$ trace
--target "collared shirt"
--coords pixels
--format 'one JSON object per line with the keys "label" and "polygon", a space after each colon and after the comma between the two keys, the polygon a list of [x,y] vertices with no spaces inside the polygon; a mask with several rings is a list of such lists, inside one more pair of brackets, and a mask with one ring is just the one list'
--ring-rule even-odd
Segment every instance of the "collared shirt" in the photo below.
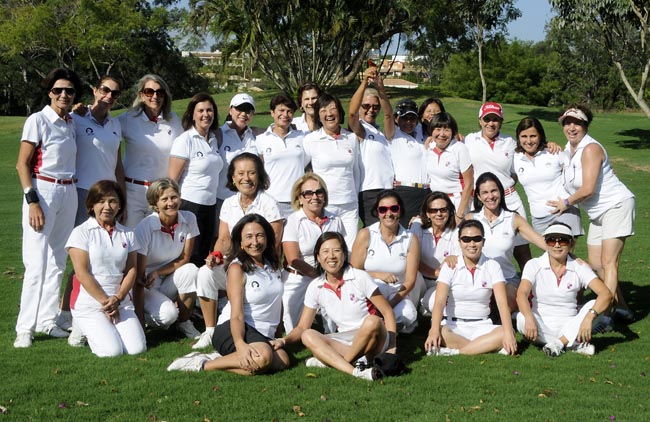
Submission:
{"label": "collared shirt", "polygon": [[76,138],[74,121],[70,118],[63,120],[48,104],[39,112],[33,114],[28,117],[23,128],[21,140],[33,144],[35,148],[30,167],[32,173],[43,175],[58,179],[69,179],[74,178],[76,171]]}
{"label": "collared shirt", "polygon": [[524,188],[529,202],[531,215],[537,218],[543,218],[549,216],[556,208],[546,205],[548,200],[556,200],[559,198],[565,198],[569,196],[562,184],[563,158],[563,154],[552,154],[545,150],[537,152],[531,159],[523,152],[519,152],[515,153],[514,167],[518,177],[518,180]]}
{"label": "collared shirt", "polygon": [[394,137],[390,143],[390,148],[391,158],[395,175],[395,180],[407,185],[415,183],[422,184],[426,183],[425,154],[424,144],[410,135],[396,128]]}
{"label": "collared shirt", "polygon": [[398,287],[404,283],[407,269],[407,257],[413,235],[411,232],[400,225],[398,233],[390,244],[385,243],[380,232],[380,221],[368,226],[369,237],[366,258],[364,264],[365,271],[380,272],[388,272],[394,274],[399,280],[391,286]]}
{"label": "collared shirt", "polygon": [[102,125],[97,121],[89,109],[83,117],[72,112],[72,117],[76,125],[76,143],[77,147],[76,160],[76,167],[77,187],[88,190],[94,183],[100,180],[116,180],[115,172],[122,135],[121,126],[118,120],[107,115]]}
{"label": "collared shirt", "polygon": [[220,182],[219,178],[224,162],[217,145],[217,140],[213,132],[209,132],[208,141],[193,127],[179,136],[174,142],[171,149],[170,156],[179,158],[187,162],[180,178],[181,198],[202,205],[215,205],[217,190]]}
{"label": "collared shirt", "polygon": [[219,184],[217,192],[217,198],[224,200],[234,195],[234,192],[226,187],[228,168],[232,160],[237,156],[245,152],[247,152],[258,155],[255,141],[255,137],[251,128],[247,127],[241,139],[236,130],[230,126],[229,121],[220,127],[223,137],[223,142],[219,149],[223,158],[224,166],[221,171],[219,178]]}
{"label": "collared shirt", "polygon": [[489,142],[482,135],[481,131],[477,132],[466,135],[464,142],[469,151],[474,170],[474,175],[476,180],[481,174],[488,172],[494,173],[501,182],[506,190],[516,184],[513,178],[514,170],[513,166],[516,143],[512,137],[499,133],[493,144]]}
{"label": "collared shirt", "polygon": [[256,213],[262,216],[270,223],[283,219],[279,209],[277,205],[277,201],[261,189],[257,194],[254,200],[247,208],[245,213],[240,204],[241,193],[237,192],[234,196],[227,198],[222,206],[219,220],[227,224],[231,233],[237,222],[245,215]]}
{"label": "collared shirt", "polygon": [[337,232],[345,235],[345,230],[341,219],[336,215],[324,209],[324,215],[325,221],[321,226],[310,220],[305,214],[302,208],[289,215],[286,224],[284,228],[282,242],[297,242],[300,253],[300,258],[313,267],[317,264],[313,254],[315,243],[322,233],[327,232]]}
{"label": "collared shirt", "polygon": [[435,142],[431,142],[430,149],[426,152],[425,161],[425,166],[427,174],[427,183],[429,183],[432,191],[440,191],[447,194],[460,194],[463,190],[466,184],[462,173],[466,172],[472,165],[470,155],[466,145],[453,139],[450,143],[444,150],[440,150],[435,146]]}
{"label": "collared shirt", "polygon": [[445,229],[440,238],[436,239],[433,233],[433,227],[423,229],[421,219],[418,217],[412,221],[410,231],[419,238],[421,251],[421,261],[433,269],[438,269],[447,256],[460,256],[461,254],[458,237],[458,229]]}
{"label": "collared shirt", "polygon": [[479,221],[483,224],[485,231],[485,239],[483,249],[483,255],[498,262],[502,269],[507,280],[513,280],[517,278],[516,270],[512,261],[516,234],[514,224],[515,213],[509,211],[501,210],[500,215],[491,224],[484,215],[484,209],[473,214],[473,219]]}
{"label": "collared shirt", "polygon": [[365,136],[360,145],[361,161],[361,191],[377,189],[392,189],[393,185],[394,175],[393,165],[388,142],[384,134],[376,127],[362,120],[359,120],[365,131]]}

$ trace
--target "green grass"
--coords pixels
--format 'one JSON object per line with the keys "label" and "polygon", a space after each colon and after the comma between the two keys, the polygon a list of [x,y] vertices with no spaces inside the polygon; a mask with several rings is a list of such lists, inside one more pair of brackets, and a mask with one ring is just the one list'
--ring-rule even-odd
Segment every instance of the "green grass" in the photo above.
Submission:
{"label": "green grass", "polygon": [[[539,349],[520,342],[520,356],[512,357],[489,355],[475,357],[425,358],[421,350],[428,327],[426,319],[412,336],[400,337],[400,352],[412,371],[408,375],[370,384],[333,371],[305,368],[303,361],[309,354],[298,348],[296,366],[280,374],[247,378],[224,373],[167,373],[164,368],[176,357],[191,351],[187,341],[166,333],[151,333],[148,352],[140,356],[99,360],[87,349],[72,349],[64,341],[38,337],[31,349],[17,350],[12,347],[22,277],[20,212],[21,192],[14,166],[24,117],[0,117],[0,187],[0,317],[0,405],[8,409],[0,421],[141,421],[318,420],[322,421],[371,420],[462,421],[466,420],[605,421],[644,421],[648,419],[650,383],[650,322],[646,316],[650,308],[650,289],[647,241],[649,220],[650,121],[639,113],[597,114],[590,133],[606,147],[618,175],[637,196],[636,235],[627,242],[621,266],[621,282],[627,298],[639,321],[617,333],[597,336],[594,341],[598,352],[593,358],[568,354],[556,359],[546,358]],[[506,120],[504,132],[513,134],[519,119],[531,113],[543,121],[548,137],[563,145],[562,131],[555,120],[560,110],[505,105]],[[462,134],[476,131],[479,102],[444,98],[446,108],[458,119]],[[264,126],[272,120],[266,110],[272,94],[255,95],[258,111],[253,124]],[[388,91],[393,100],[410,96],[420,101],[430,94],[422,91]],[[222,122],[231,94],[220,94],[216,96]],[[173,108],[181,115],[188,100],[177,101]],[[338,91],[348,104],[351,89]],[[579,243],[578,254],[585,258],[584,240]]]}

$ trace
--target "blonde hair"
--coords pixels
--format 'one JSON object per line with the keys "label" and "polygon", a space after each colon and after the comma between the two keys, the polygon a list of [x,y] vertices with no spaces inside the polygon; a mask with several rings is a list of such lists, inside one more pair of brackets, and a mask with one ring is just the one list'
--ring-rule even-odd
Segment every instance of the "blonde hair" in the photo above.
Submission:
{"label": "blonde hair", "polygon": [[325,191],[324,202],[323,207],[326,207],[328,204],[328,190],[326,185],[323,179],[317,174],[312,172],[308,172],[296,180],[292,188],[291,195],[292,200],[291,201],[292,208],[295,210],[299,210],[301,206],[299,199],[300,195],[302,191],[302,184],[309,180],[313,180],[319,183],[319,184]]}
{"label": "blonde hair", "polygon": [[166,177],[155,180],[151,183],[146,192],[146,198],[148,202],[150,209],[158,213],[157,203],[164,191],[172,187],[180,197],[180,188],[177,182],[170,178]]}

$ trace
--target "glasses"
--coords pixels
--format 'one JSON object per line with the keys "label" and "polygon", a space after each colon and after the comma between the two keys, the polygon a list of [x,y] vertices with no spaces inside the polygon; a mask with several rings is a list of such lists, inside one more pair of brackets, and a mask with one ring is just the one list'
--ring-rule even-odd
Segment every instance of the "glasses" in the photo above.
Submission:
{"label": "glasses", "polygon": [[249,106],[236,106],[238,107],[233,107],[239,112],[240,112],[248,114],[253,114],[255,109]]}
{"label": "glasses", "polygon": [[61,95],[64,91],[67,95],[71,96],[74,96],[76,92],[77,91],[73,88],[65,87],[55,87],[53,88],[49,91],[55,95]]}
{"label": "glasses", "polygon": [[314,191],[310,190],[308,190],[303,191],[299,194],[302,196],[306,199],[309,200],[315,195],[319,197],[324,197],[325,195],[325,190],[322,188],[320,188]]}
{"label": "glasses", "polygon": [[460,238],[461,242],[465,243],[476,242],[474,243],[479,243],[483,241],[484,239],[483,237],[479,235],[480,236],[461,236]]}
{"label": "glasses", "polygon": [[427,213],[435,214],[439,213],[443,213],[444,214],[448,213],[448,209],[445,207],[443,208],[429,208],[427,209]]}
{"label": "glasses", "polygon": [[361,108],[366,111],[367,111],[372,108],[373,111],[377,111],[380,110],[381,106],[377,104],[361,104]]}
{"label": "glasses", "polygon": [[545,237],[546,244],[551,247],[554,247],[557,243],[561,246],[567,246],[571,243],[571,239],[567,237],[547,237],[546,239]]}
{"label": "glasses", "polygon": [[386,214],[389,210],[393,213],[395,214],[400,212],[400,206],[397,204],[389,206],[378,206],[377,210],[379,214]]}
{"label": "glasses", "polygon": [[102,95],[106,95],[111,94],[112,98],[118,98],[121,94],[121,90],[113,90],[106,86],[103,85],[98,88],[98,90]]}
{"label": "glasses", "polygon": [[501,118],[495,115],[489,115],[482,118],[482,119],[485,123],[494,122],[501,122],[502,120]]}
{"label": "glasses", "polygon": [[155,93],[158,97],[162,97],[166,96],[166,91],[163,89],[159,89],[155,90],[151,88],[144,88],[141,92],[147,97],[151,98],[152,97],[153,97]]}

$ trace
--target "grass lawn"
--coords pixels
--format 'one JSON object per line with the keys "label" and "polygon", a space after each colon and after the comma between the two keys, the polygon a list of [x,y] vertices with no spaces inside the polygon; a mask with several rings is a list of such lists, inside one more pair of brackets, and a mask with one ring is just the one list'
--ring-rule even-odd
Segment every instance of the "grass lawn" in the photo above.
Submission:
{"label": "grass lawn", "polygon": [[[0,374],[0,421],[153,421],[308,420],[330,421],[367,420],[461,421],[465,420],[606,421],[646,421],[650,412],[650,318],[650,286],[648,248],[650,197],[650,120],[639,113],[611,114],[597,113],[589,133],[605,145],[619,178],[637,195],[636,235],[627,241],[619,275],[627,299],[639,322],[619,327],[620,332],[597,336],[594,340],[598,353],[590,358],[569,353],[555,359],[548,358],[537,348],[520,342],[520,354],[514,357],[487,355],[475,357],[424,357],[422,347],[429,325],[424,318],[414,335],[399,337],[399,351],[410,367],[410,374],[374,383],[358,380],[333,370],[306,368],[303,361],[309,354],[296,348],[296,366],[280,374],[248,378],[224,373],[168,373],[164,369],[174,358],[190,352],[189,342],[170,333],[149,333],[149,351],[140,356],[98,359],[87,349],[73,349],[62,340],[37,337],[32,348],[17,350],[13,348],[22,276],[20,215],[22,195],[15,169],[15,164],[24,117],[0,117],[0,238]],[[560,110],[505,104],[505,133],[513,134],[519,119],[530,114],[542,119],[549,139],[564,145],[564,139],[556,120]],[[444,106],[457,118],[462,134],[477,131],[478,102],[446,97]],[[271,94],[255,94],[258,111],[254,124],[264,126],[272,121],[267,111]],[[388,91],[392,101],[413,96],[419,102],[429,95],[426,91]],[[232,93],[216,95],[222,122]],[[177,101],[173,107],[180,116],[188,100]],[[347,107],[352,90],[338,90]],[[577,253],[586,258],[585,240],[580,241]]]}

